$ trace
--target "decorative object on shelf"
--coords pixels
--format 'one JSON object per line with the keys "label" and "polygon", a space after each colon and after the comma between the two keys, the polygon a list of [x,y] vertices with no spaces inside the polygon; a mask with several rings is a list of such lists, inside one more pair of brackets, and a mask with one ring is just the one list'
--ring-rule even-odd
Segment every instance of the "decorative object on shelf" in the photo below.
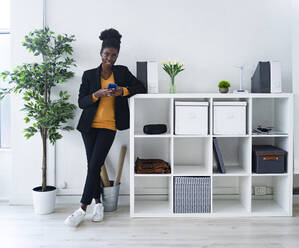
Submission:
{"label": "decorative object on shelf", "polygon": [[154,61],[147,61],[141,62],[137,61],[136,63],[137,71],[137,79],[141,81],[145,87],[146,88],[146,92],[151,94],[152,93],[157,93],[159,92],[158,83],[158,62]]}
{"label": "decorative object on shelf", "polygon": [[248,93],[248,91],[243,89],[243,73],[244,65],[240,65],[242,66],[234,66],[240,69],[240,88],[238,90],[234,90],[233,94],[234,93]]}
{"label": "decorative object on shelf", "polygon": [[286,156],[287,158],[287,152],[282,149],[281,148],[270,145],[253,145],[252,148],[252,171],[256,173],[283,173],[287,172],[287,161]]}
{"label": "decorative object on shelf", "polygon": [[255,135],[287,135],[287,133],[286,132],[278,131],[275,130],[274,127],[268,127],[260,125],[259,124],[257,128],[253,128],[252,130],[252,134]]}
{"label": "decorative object on shelf", "polygon": [[251,92],[254,93],[281,93],[282,91],[281,80],[282,82],[281,70],[281,66],[279,61],[270,61],[266,62],[259,62],[255,71],[252,77],[251,78]]}
{"label": "decorative object on shelf", "polygon": [[214,136],[213,141],[213,149],[215,156],[217,164],[217,170],[221,173],[226,173],[226,172],[222,156],[222,153],[221,153],[219,145],[217,140]]}
{"label": "decorative object on shelf", "polygon": [[135,173],[138,174],[167,174],[171,173],[171,169],[169,163],[161,159],[140,159],[138,156],[135,162]]}
{"label": "decorative object on shelf", "polygon": [[224,81],[224,80],[218,83],[219,92],[222,93],[228,93],[229,89],[229,88],[231,85],[228,81]]}
{"label": "decorative object on shelf", "polygon": [[143,127],[143,132],[146,134],[159,134],[166,133],[167,131],[167,126],[164,124],[148,124]]}
{"label": "decorative object on shelf", "polygon": [[60,34],[56,35],[47,27],[34,30],[25,36],[25,41],[21,44],[36,56],[40,56],[42,61],[23,64],[15,68],[12,72],[6,71],[1,73],[2,79],[14,86],[10,88],[0,88],[0,100],[6,95],[12,93],[18,94],[23,92],[23,98],[25,101],[24,108],[20,109],[28,114],[24,119],[26,123],[32,122],[32,125],[24,129],[24,136],[28,139],[35,135],[39,131],[42,141],[42,185],[32,189],[34,210],[36,214],[46,214],[51,213],[55,210],[56,191],[56,187],[47,185],[47,147],[48,139],[53,146],[62,136],[59,131],[70,131],[75,129],[67,124],[68,120],[72,120],[74,117],[76,105],[67,102],[71,95],[66,91],[60,91],[59,94],[55,95],[55,99],[51,99],[51,90],[55,87],[55,93],[63,83],[74,76],[73,72],[69,70],[72,66],[76,66],[75,61],[71,56],[73,52],[71,44],[75,39],[74,35]]}
{"label": "decorative object on shelf", "polygon": [[266,127],[259,125],[258,126],[256,129],[253,129],[254,132],[262,134],[269,134],[270,131],[272,131],[273,127]]}
{"label": "decorative object on shelf", "polygon": [[175,76],[180,72],[184,70],[183,65],[183,64],[178,62],[178,60],[169,60],[169,62],[162,62],[163,67],[164,71],[166,71],[170,77],[171,81],[171,83],[169,93],[174,93],[176,92],[175,87]]}

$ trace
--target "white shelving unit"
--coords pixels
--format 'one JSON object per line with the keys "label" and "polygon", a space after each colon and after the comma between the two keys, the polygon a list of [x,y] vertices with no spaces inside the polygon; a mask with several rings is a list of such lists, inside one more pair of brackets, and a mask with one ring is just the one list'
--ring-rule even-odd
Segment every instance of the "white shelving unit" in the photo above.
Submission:
{"label": "white shelving unit", "polygon": [[[130,213],[131,217],[191,217],[214,216],[292,216],[293,154],[293,95],[285,92],[280,94],[140,94],[130,98]],[[211,178],[211,213],[173,213],[173,186],[174,176],[207,176]],[[178,135],[174,134],[175,118],[175,100],[182,101],[202,101],[209,102],[208,135]],[[246,135],[213,135],[213,105],[215,101],[247,101],[246,114]],[[287,151],[287,172],[279,174],[258,174],[252,173],[252,148],[253,144],[271,144],[279,147]],[[159,158],[169,162],[171,169],[171,174],[135,174],[134,169],[136,158]],[[222,174],[215,169],[216,163],[213,154],[213,136],[217,138],[223,157],[226,173]],[[168,132],[160,135],[148,135],[143,133],[143,126],[148,124],[167,124]],[[275,133],[259,135],[251,131],[259,125],[264,125],[274,127]],[[266,186],[273,191],[265,196],[254,196],[252,187],[261,185]]]}

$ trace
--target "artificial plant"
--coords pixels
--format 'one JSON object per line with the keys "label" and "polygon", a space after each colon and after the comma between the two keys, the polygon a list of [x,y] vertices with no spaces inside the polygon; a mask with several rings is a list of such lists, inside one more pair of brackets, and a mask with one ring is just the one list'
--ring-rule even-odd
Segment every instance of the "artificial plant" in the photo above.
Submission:
{"label": "artificial plant", "polygon": [[6,88],[0,88],[0,100],[4,98],[7,94],[13,93],[18,94],[23,93],[23,98],[25,101],[24,106],[21,110],[26,112],[25,122],[32,125],[24,129],[24,136],[28,139],[38,132],[41,134],[43,148],[42,163],[42,191],[46,191],[47,183],[47,142],[48,138],[52,145],[63,136],[57,130],[64,130],[69,131],[75,129],[67,124],[68,119],[73,119],[74,115],[75,105],[67,102],[70,96],[67,91],[59,90],[59,96],[55,96],[56,100],[51,98],[51,92],[52,88],[64,83],[75,75],[70,69],[75,64],[75,60],[71,57],[73,50],[71,44],[75,39],[74,35],[60,34],[57,35],[47,27],[44,28],[35,30],[26,35],[22,45],[36,56],[41,56],[41,62],[25,63],[14,68],[11,72],[7,71],[1,73],[1,78],[7,82],[10,87]]}

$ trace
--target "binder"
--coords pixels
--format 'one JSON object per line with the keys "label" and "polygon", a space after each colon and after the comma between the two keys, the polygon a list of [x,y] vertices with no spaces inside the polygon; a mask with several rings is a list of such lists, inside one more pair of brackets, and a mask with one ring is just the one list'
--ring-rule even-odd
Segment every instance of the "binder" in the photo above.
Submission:
{"label": "binder", "polygon": [[218,171],[221,173],[226,173],[222,156],[218,142],[216,138],[214,136],[213,141],[213,149],[215,154],[217,166]]}

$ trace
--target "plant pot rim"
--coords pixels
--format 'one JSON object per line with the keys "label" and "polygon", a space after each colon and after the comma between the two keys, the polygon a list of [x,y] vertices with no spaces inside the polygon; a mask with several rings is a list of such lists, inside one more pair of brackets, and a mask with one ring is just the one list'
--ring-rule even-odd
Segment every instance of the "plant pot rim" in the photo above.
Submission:
{"label": "plant pot rim", "polygon": [[36,192],[47,192],[56,190],[56,187],[55,186],[51,186],[47,185],[46,187],[46,191],[42,191],[42,186],[38,186],[33,188],[32,190]]}

